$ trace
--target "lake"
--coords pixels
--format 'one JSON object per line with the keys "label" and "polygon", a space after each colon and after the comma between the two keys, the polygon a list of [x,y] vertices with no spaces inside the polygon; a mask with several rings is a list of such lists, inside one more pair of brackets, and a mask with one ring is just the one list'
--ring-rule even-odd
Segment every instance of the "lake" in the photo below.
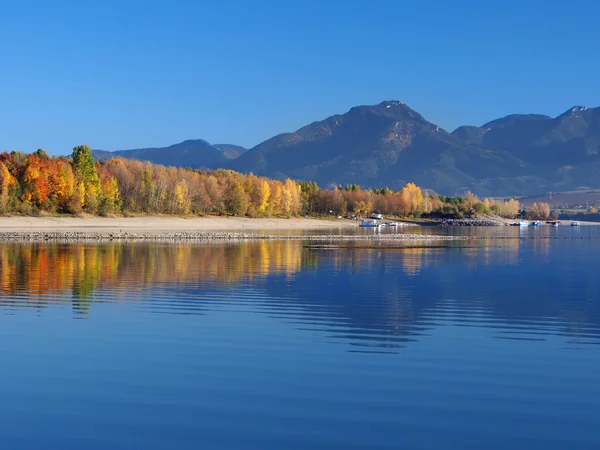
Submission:
{"label": "lake", "polygon": [[484,239],[400,248],[309,249],[300,241],[200,244],[132,243],[88,244],[0,244],[0,449],[12,449],[503,449],[599,449],[600,443],[600,239],[597,227],[565,228],[559,230],[479,229],[435,229],[437,233],[481,235]]}

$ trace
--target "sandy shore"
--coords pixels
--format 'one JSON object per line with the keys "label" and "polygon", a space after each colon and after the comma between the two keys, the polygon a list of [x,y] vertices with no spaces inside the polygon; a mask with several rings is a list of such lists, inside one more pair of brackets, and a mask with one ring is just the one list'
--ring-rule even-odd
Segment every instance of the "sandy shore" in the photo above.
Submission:
{"label": "sandy shore", "polygon": [[[371,233],[364,235],[344,234],[344,229],[359,228],[356,221],[337,219],[307,219],[303,218],[283,219],[261,219],[216,217],[200,218],[156,217],[118,218],[35,217],[1,217],[0,222],[0,241],[22,241],[29,242],[52,241],[139,241],[143,240],[166,241],[211,241],[234,240],[305,240],[328,241],[415,241],[450,240],[457,239],[452,237],[406,234],[394,234],[380,235]],[[330,230],[330,233],[319,233],[319,230]],[[306,231],[301,233],[291,231]]]}
{"label": "sandy shore", "polygon": [[308,219],[302,218],[280,219],[257,219],[234,217],[217,217],[195,218],[161,217],[109,218],[46,217],[0,217],[0,233],[13,232],[80,232],[103,233],[153,233],[247,231],[302,230],[315,230],[349,228],[358,226],[356,221],[337,219]]}

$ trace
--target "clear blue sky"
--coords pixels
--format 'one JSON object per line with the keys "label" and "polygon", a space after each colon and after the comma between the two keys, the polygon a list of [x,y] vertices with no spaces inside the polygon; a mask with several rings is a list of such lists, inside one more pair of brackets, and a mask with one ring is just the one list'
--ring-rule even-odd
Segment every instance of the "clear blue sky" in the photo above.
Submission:
{"label": "clear blue sky", "polygon": [[250,147],[278,133],[292,130],[359,104],[371,104],[386,100],[402,100],[433,122],[449,130],[461,124],[477,124],[514,112],[533,112],[556,115],[576,104],[600,106],[600,38],[597,32],[600,2],[591,0],[567,1],[326,1],[230,1],[226,0],[186,1],[25,1],[0,3],[0,149],[30,151],[42,147],[55,154],[70,153],[71,147],[85,142],[93,148],[109,150],[167,145],[191,138],[203,138],[212,143],[234,143]]}

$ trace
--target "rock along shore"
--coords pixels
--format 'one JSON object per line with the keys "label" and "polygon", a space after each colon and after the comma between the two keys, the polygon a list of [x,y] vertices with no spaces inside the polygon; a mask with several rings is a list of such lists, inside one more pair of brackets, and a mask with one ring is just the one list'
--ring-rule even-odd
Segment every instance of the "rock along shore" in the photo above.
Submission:
{"label": "rock along shore", "polygon": [[39,242],[52,241],[75,242],[140,241],[245,241],[272,240],[319,241],[443,241],[469,239],[467,237],[412,234],[357,235],[345,235],[341,234],[331,235],[326,234],[320,235],[278,235],[247,232],[164,232],[132,233],[126,232],[122,233],[102,232],[30,232],[13,232],[0,232],[0,242]]}
{"label": "rock along shore", "polygon": [[497,216],[491,216],[483,215],[478,217],[473,218],[453,219],[443,219],[439,226],[447,226],[470,227],[484,227],[507,226],[512,222]]}

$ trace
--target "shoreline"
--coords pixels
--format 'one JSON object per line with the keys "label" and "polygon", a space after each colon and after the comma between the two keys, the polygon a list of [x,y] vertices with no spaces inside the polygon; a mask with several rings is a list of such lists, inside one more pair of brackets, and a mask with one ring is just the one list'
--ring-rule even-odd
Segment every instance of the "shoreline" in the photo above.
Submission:
{"label": "shoreline", "polygon": [[73,232],[19,231],[6,232],[0,231],[0,242],[134,242],[145,241],[168,242],[199,242],[232,241],[305,241],[350,242],[370,242],[445,241],[468,240],[468,236],[454,236],[411,234],[368,234],[356,235],[334,234],[302,235],[255,233],[251,232],[166,232],[144,233],[114,233],[81,231]]}
{"label": "shoreline", "polygon": [[234,217],[218,217],[212,216],[197,218],[150,216],[109,218],[101,217],[30,217],[10,216],[0,218],[0,234],[11,233],[44,232],[79,233],[77,232],[113,234],[132,233],[190,233],[236,231],[267,231],[347,229],[357,227],[357,222],[352,220],[327,218],[322,219],[310,218],[256,218]]}
{"label": "shoreline", "polygon": [[[156,216],[127,218],[71,217],[13,217],[0,217],[0,242],[123,242],[146,241],[183,242],[240,241],[292,240],[342,242],[363,241],[380,242],[451,241],[471,239],[474,237],[403,233],[387,234],[346,234],[345,231],[359,228],[356,220],[325,218],[292,218],[288,219],[276,218],[206,217],[201,218],[165,217]],[[600,225],[596,223],[582,222],[582,225]],[[418,227],[418,225],[406,223],[406,225]]]}
{"label": "shoreline", "polygon": [[[354,220],[327,218],[292,218],[288,219],[276,218],[206,217],[201,218],[165,217],[156,216],[127,218],[31,217],[0,217],[0,242],[123,242],[146,241],[183,242],[290,240],[321,241],[380,241],[384,242],[419,241],[442,241],[457,240],[457,237],[432,235],[402,234],[377,235],[371,234],[343,234],[343,230],[358,229],[358,222]],[[328,234],[310,234],[324,231],[332,231]]]}

